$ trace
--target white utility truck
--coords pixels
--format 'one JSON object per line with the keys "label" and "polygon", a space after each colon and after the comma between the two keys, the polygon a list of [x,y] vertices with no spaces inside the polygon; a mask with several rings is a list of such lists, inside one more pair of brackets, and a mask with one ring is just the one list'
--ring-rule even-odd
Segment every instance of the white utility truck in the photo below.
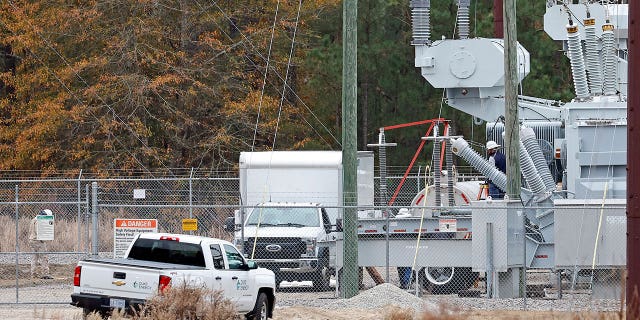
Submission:
{"label": "white utility truck", "polygon": [[[235,217],[228,220],[225,226],[228,231],[234,231],[234,243],[249,257],[275,272],[277,286],[282,281],[312,281],[316,290],[329,290],[330,277],[335,274],[335,235],[330,235],[341,213],[343,202],[343,178],[342,155],[341,151],[273,151],[271,152],[242,152],[240,156],[240,188],[242,209],[237,212]],[[374,203],[374,161],[372,152],[359,152],[357,180],[358,184],[358,206],[363,207],[372,207]]]}
{"label": "white utility truck", "polygon": [[272,316],[275,300],[275,277],[273,272],[264,268],[259,268],[254,261],[247,261],[243,256],[230,242],[218,239],[180,234],[152,233],[138,234],[127,250],[123,259],[88,259],[79,261],[74,274],[74,289],[72,295],[72,305],[82,308],[85,314],[96,311],[105,316],[115,309],[123,309],[129,311],[143,304],[148,299],[172,285],[187,284],[222,292],[223,296],[234,303],[238,312],[244,314],[247,319],[266,319]]}
{"label": "white utility truck", "polygon": [[[326,209],[317,203],[288,203],[271,202],[260,204],[255,208],[248,210],[243,227],[233,228],[234,222],[227,222],[227,230],[235,229],[234,238],[238,247],[244,248],[245,255],[258,263],[263,267],[273,270],[276,278],[276,285],[279,286],[281,281],[312,281],[314,288],[319,291],[325,291],[330,289],[330,277],[335,274],[335,238],[330,238],[330,233],[334,231]],[[242,221],[239,216],[236,221]],[[245,236],[243,242],[242,232]]]}
{"label": "white utility truck", "polygon": [[[240,205],[244,207],[254,207],[261,203],[270,202],[318,203],[326,208],[333,224],[340,213],[338,207],[343,206],[343,174],[342,151],[268,151],[266,152],[241,152],[239,159],[240,191]],[[372,207],[374,203],[374,156],[372,151],[358,151],[357,179],[358,207]]]}

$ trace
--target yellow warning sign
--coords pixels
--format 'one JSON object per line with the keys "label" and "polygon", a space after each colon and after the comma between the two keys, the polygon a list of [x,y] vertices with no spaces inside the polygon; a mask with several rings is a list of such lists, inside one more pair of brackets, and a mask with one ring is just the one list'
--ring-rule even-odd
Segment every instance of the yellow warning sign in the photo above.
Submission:
{"label": "yellow warning sign", "polygon": [[197,219],[183,219],[182,222],[182,230],[185,231],[197,231],[198,227],[197,223]]}

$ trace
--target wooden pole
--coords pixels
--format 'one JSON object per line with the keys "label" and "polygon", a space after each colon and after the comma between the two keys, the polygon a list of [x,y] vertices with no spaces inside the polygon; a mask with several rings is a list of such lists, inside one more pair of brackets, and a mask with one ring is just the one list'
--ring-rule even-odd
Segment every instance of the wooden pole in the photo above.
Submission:
{"label": "wooden pole", "polygon": [[342,281],[342,294],[344,298],[350,298],[356,295],[359,291],[358,242],[357,237],[357,192],[357,58],[357,0],[344,0],[343,5],[343,75],[342,96],[342,153],[343,175],[343,204],[345,208],[343,212],[344,225],[343,232],[344,239]]}
{"label": "wooden pole", "polygon": [[[504,0],[504,37],[505,59],[504,67],[505,69],[505,134],[504,141],[506,152],[506,173],[507,179],[506,194],[510,200],[519,200],[521,189],[521,175],[519,151],[520,140],[519,135],[519,120],[517,100],[518,98],[518,88],[517,47],[516,1],[517,0]],[[526,306],[526,251],[526,238],[523,237],[523,264],[519,274],[520,278],[519,294],[523,299]],[[524,214],[523,216],[523,230],[524,228]]]}
{"label": "wooden pole", "polygon": [[505,133],[504,142],[506,151],[507,173],[507,188],[506,193],[511,200],[520,199],[521,181],[519,151],[519,121],[517,101],[518,97],[518,83],[517,48],[516,11],[515,0],[505,0],[504,5],[504,25],[505,71]]}

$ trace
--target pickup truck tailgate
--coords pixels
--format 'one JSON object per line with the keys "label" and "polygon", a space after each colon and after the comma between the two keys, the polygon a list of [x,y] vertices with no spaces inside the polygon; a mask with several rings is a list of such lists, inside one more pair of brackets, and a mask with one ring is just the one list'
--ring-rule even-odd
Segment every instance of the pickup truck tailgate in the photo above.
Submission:
{"label": "pickup truck tailgate", "polygon": [[80,286],[74,288],[74,292],[93,294],[117,297],[127,297],[137,299],[147,299],[158,291],[159,276],[163,274],[171,276],[172,270],[199,269],[203,268],[172,264],[136,260],[116,259],[89,259],[80,262],[81,270]]}

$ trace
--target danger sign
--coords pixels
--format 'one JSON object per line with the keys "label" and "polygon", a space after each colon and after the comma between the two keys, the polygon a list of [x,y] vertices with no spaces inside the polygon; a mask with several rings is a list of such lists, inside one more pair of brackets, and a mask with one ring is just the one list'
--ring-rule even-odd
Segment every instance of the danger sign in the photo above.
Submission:
{"label": "danger sign", "polygon": [[114,221],[114,258],[122,258],[124,255],[129,245],[137,234],[151,232],[157,232],[157,219],[118,219],[117,217]]}
{"label": "danger sign", "polygon": [[115,224],[116,228],[157,228],[157,220],[155,219],[115,219]]}
{"label": "danger sign", "polygon": [[455,219],[439,219],[439,231],[442,232],[456,232],[457,230],[457,220]]}

